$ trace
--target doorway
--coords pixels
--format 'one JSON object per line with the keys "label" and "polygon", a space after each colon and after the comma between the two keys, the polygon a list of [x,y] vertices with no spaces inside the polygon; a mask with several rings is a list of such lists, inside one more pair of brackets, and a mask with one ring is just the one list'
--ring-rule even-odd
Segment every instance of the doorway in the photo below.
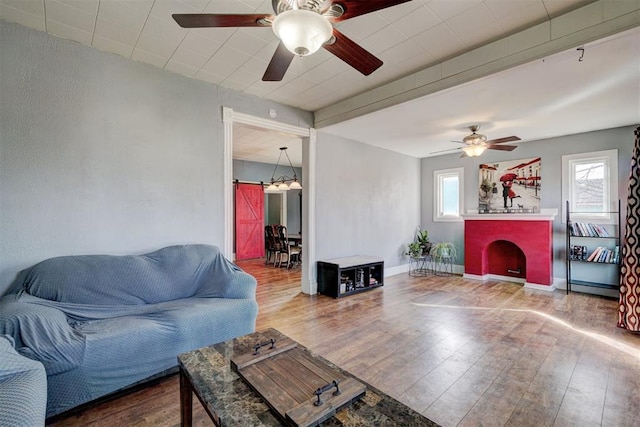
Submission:
{"label": "doorway", "polygon": [[233,259],[234,216],[233,195],[233,124],[243,124],[299,137],[302,141],[302,163],[304,191],[302,193],[302,234],[304,238],[304,248],[302,255],[301,289],[304,294],[317,294],[317,285],[315,269],[315,176],[316,136],[315,129],[295,126],[236,112],[232,108],[224,107],[222,114],[224,133],[224,203],[225,220],[224,253],[229,259]]}
{"label": "doorway", "polygon": [[265,217],[264,225],[282,224],[287,226],[288,222],[288,203],[287,194],[288,192],[272,191],[264,189]]}

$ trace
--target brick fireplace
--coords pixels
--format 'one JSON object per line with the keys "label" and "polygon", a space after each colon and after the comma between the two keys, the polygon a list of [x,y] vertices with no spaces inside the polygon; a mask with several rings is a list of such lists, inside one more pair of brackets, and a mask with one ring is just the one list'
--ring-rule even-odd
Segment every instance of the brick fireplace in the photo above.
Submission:
{"label": "brick fireplace", "polygon": [[553,220],[556,214],[556,210],[544,210],[538,214],[471,214],[463,215],[465,223],[465,273],[463,277],[482,280],[494,279],[509,280],[525,283],[525,287],[553,290]]}

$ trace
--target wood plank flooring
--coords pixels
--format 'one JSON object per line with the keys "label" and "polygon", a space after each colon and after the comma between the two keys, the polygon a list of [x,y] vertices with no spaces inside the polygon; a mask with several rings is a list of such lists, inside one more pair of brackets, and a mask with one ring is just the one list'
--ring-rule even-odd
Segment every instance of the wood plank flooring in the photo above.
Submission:
{"label": "wood plank flooring", "polygon": [[[305,295],[300,292],[300,271],[264,267],[263,259],[237,263],[258,279],[258,298],[260,309],[256,329],[273,327],[444,426],[636,426],[640,416],[640,336],[616,328],[617,301],[583,294],[526,290],[521,285],[505,282],[478,282],[458,277],[410,277],[402,275],[387,278],[383,287],[341,299]],[[172,376],[119,398],[92,406],[49,423],[53,426],[179,426],[179,387],[177,376]],[[194,403],[194,425],[213,426],[196,399]]]}

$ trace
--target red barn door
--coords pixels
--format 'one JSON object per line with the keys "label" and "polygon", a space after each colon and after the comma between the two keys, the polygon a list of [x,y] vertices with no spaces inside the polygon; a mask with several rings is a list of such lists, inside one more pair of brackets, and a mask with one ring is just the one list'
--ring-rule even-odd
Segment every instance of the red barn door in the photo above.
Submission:
{"label": "red barn door", "polygon": [[236,260],[258,258],[264,256],[264,195],[262,186],[253,184],[236,184],[235,209]]}

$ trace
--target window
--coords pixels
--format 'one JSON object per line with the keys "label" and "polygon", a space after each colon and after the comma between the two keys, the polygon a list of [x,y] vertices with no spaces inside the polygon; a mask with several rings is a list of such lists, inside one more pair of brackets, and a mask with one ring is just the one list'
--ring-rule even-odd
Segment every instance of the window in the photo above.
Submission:
{"label": "window", "polygon": [[[617,173],[617,150],[608,150],[603,151],[562,156],[563,168],[563,200],[568,200],[570,209],[573,217],[601,219],[611,218],[609,212],[617,210],[617,196],[618,192]],[[563,201],[563,208],[566,209],[566,205]],[[567,218],[565,212],[562,218]]]}
{"label": "window", "polygon": [[438,170],[434,171],[434,221],[460,221],[463,210],[463,194],[464,168],[454,168],[456,169]]}

